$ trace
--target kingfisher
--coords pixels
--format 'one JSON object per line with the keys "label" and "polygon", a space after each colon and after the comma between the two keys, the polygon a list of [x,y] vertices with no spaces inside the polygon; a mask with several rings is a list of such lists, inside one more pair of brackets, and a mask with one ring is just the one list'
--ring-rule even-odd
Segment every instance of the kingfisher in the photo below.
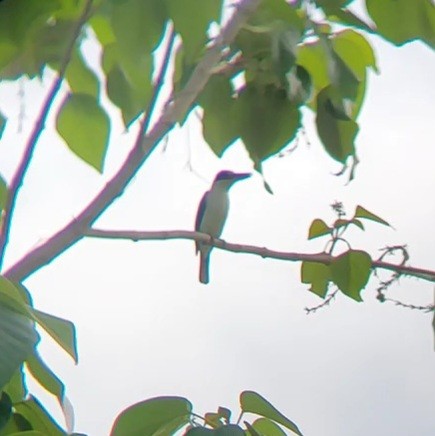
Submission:
{"label": "kingfisher", "polygon": [[[236,173],[227,170],[223,170],[218,173],[215,178],[210,189],[203,195],[198,208],[195,224],[195,230],[199,232],[208,234],[212,238],[219,238],[225,224],[229,209],[229,190],[235,182],[251,177],[251,173]],[[196,252],[200,254],[200,266],[199,279],[201,283],[205,284],[209,283],[209,261],[210,253],[213,247],[204,243],[196,242]]]}

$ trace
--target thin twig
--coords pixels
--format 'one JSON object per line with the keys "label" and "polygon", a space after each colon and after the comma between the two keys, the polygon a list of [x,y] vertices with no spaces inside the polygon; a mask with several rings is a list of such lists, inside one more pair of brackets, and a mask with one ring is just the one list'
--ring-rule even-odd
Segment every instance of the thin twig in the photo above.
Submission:
{"label": "thin twig", "polygon": [[32,158],[33,153],[39,138],[44,129],[46,120],[56,96],[60,88],[64,78],[65,72],[69,64],[74,46],[83,26],[86,22],[91,9],[93,0],[88,0],[79,19],[78,20],[67,46],[64,57],[61,63],[57,77],[48,93],[43,105],[38,119],[25,147],[23,156],[12,179],[8,192],[4,213],[2,226],[0,230],[0,271],[2,266],[9,237],[12,219],[19,190],[22,185],[24,178]]}
{"label": "thin twig", "polygon": [[79,215],[62,229],[48,239],[42,244],[29,252],[5,272],[5,276],[14,281],[21,281],[43,266],[49,263],[59,255],[83,237],[86,230],[122,192],[144,162],[160,142],[179,120],[183,118],[209,79],[214,66],[220,61],[222,50],[230,44],[249,17],[259,5],[260,0],[241,0],[237,5],[236,11],[197,65],[185,86],[165,108],[160,118],[154,125],[141,142],[140,147],[134,147],[118,171],[106,185]]}
{"label": "thin twig", "polygon": [[385,301],[394,303],[397,306],[414,310],[422,311],[428,313],[434,312],[435,310],[435,306],[434,304],[424,305],[426,306],[421,305],[417,305],[409,303],[404,303],[398,300],[393,299],[389,298],[385,298]]}
{"label": "thin twig", "polygon": [[325,300],[316,306],[312,307],[305,307],[304,311],[308,314],[312,314],[325,307],[330,305],[333,300],[334,300],[336,296],[339,291],[339,289],[335,289],[333,292],[326,296]]}
{"label": "thin twig", "polygon": [[[256,246],[230,243],[220,239],[215,239],[206,234],[198,232],[185,230],[151,231],[115,230],[105,230],[92,228],[86,231],[86,236],[95,238],[110,239],[126,239],[134,241],[149,240],[162,240],[181,239],[199,241],[230,252],[244,253],[256,255],[266,258],[271,258],[288,261],[305,261],[321,263],[326,265],[330,264],[334,257],[327,253],[303,253],[278,251]],[[372,262],[372,269],[379,268],[422,279],[429,281],[435,282],[435,271],[428,270],[404,265],[399,265],[382,261],[376,260]]]}

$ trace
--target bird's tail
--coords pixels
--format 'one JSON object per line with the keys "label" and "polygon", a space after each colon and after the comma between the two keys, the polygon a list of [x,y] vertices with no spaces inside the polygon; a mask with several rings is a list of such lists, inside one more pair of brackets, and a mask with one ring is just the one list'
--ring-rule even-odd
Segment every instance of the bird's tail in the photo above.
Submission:
{"label": "bird's tail", "polygon": [[208,284],[209,282],[209,260],[210,252],[207,250],[206,252],[202,251],[200,251],[200,267],[199,278],[200,282],[204,284]]}

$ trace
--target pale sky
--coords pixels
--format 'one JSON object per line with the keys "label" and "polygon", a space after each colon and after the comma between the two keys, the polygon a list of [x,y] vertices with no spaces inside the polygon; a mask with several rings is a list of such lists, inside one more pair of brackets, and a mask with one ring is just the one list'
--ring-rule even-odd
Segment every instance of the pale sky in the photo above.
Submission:
{"label": "pale sky", "polygon": [[[77,327],[80,364],[76,367],[48,338],[39,345],[43,356],[65,383],[76,414],[76,430],[95,436],[106,436],[118,412],[134,403],[158,395],[182,395],[191,400],[197,413],[204,413],[225,405],[238,414],[238,394],[243,390],[254,390],[264,396],[298,425],[304,435],[327,436],[408,435],[430,436],[435,433],[433,335],[430,315],[375,301],[376,280],[372,278],[363,294],[364,304],[339,296],[331,306],[307,317],[303,308],[321,303],[299,280],[300,265],[214,250],[211,260],[211,284],[205,287],[198,282],[198,263],[192,241],[134,242],[83,240],[25,281],[34,298],[36,308],[72,320]],[[368,250],[376,258],[385,245],[408,244],[412,265],[434,269],[433,257],[435,210],[433,191],[435,186],[433,124],[435,109],[435,58],[429,49],[418,42],[396,49],[376,38],[375,42],[381,76],[371,75],[366,100],[360,119],[361,131],[356,141],[360,162],[354,182],[332,175],[341,168],[327,156],[317,138],[310,113],[304,121],[310,145],[301,141],[298,149],[286,158],[271,158],[264,164],[265,175],[274,192],[273,197],[264,190],[259,175],[235,185],[231,195],[231,211],[223,236],[224,240],[289,251],[316,252],[323,248],[322,241],[306,241],[308,229],[313,218],[334,219],[329,206],[335,200],[343,201],[350,214],[358,203],[392,223],[396,230],[368,223],[364,234],[358,228],[348,234],[353,247]],[[187,128],[171,132],[165,151],[162,143],[121,197],[96,224],[99,228],[141,230],[192,229],[198,201],[219,169],[250,170],[252,166],[240,144],[232,148],[219,161],[201,140],[199,123],[193,117]],[[117,119],[103,177],[75,158],[50,128],[42,136],[19,198],[7,261],[9,265],[78,214],[110,176],[131,145],[132,135],[124,134]],[[17,87],[0,86],[0,109],[10,117],[10,125],[0,144],[0,172],[9,180],[42,97],[50,82],[46,80],[41,88],[36,82],[26,86],[24,132],[17,135]],[[404,278],[388,292],[391,297],[418,304],[429,304],[435,291],[430,283]],[[60,417],[55,400],[44,394],[37,394]]]}

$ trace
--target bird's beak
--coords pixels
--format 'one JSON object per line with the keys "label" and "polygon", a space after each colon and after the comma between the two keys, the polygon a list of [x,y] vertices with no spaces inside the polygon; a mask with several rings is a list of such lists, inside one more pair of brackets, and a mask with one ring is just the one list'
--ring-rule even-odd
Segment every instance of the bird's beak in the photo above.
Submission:
{"label": "bird's beak", "polygon": [[238,181],[251,177],[252,174],[250,173],[235,173],[234,176],[234,182]]}

